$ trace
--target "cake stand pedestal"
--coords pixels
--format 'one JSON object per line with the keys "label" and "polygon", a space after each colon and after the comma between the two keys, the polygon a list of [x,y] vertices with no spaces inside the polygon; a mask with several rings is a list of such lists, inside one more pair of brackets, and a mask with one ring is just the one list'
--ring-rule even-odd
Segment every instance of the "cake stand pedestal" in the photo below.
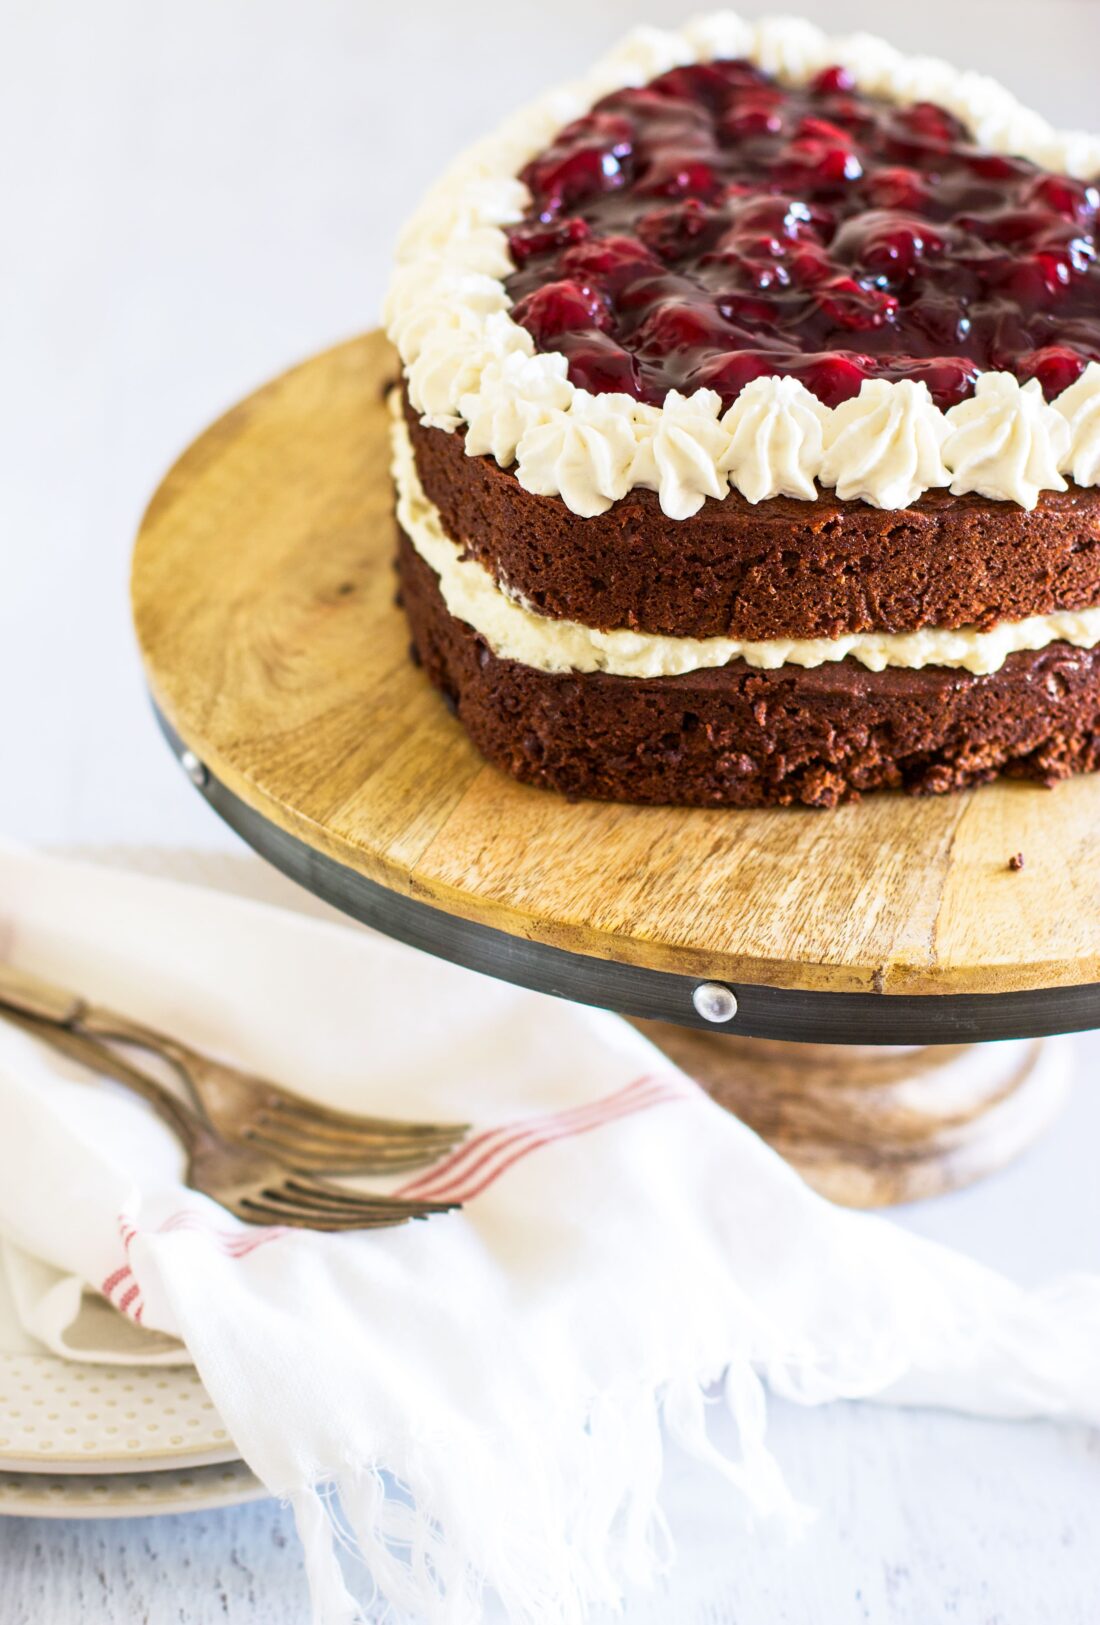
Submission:
{"label": "cake stand pedestal", "polygon": [[386,342],[375,333],[310,360],[249,397],[201,436],[164,479],[142,523],[133,566],[133,610],[149,685],[166,736],[207,802],[273,864],[356,919],[474,970],[624,1014],[832,1197],[859,1205],[894,1201],[958,1185],[1011,1158],[1055,1111],[1067,1078],[1064,1047],[1035,1040],[1100,1024],[1100,778],[1074,779],[1051,792],[1010,782],[947,798],[912,799],[888,794],[830,812],[662,808],[576,803],[515,783],[486,764],[411,660],[390,566],[395,549],[384,393],[397,368]]}

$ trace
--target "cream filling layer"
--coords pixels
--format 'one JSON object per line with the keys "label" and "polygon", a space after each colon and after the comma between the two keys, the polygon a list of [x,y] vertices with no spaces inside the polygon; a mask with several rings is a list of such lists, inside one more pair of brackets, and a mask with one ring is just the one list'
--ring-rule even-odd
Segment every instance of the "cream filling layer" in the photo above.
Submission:
{"label": "cream filling layer", "polygon": [[539,614],[518,596],[502,589],[481,561],[464,556],[461,547],[446,534],[438,508],[427,497],[417,471],[412,445],[396,393],[393,397],[392,468],[397,494],[397,519],[419,555],[436,574],[448,613],[472,626],[496,655],[548,673],[598,672],[646,679],[725,665],[739,658],[755,668],[774,669],[787,665],[814,667],[850,656],[874,672],[893,666],[915,669],[931,666],[961,668],[978,675],[996,672],[1012,652],[1040,649],[1057,640],[1090,649],[1100,642],[1100,607],[1005,622],[989,630],[929,628],[909,633],[854,633],[835,639],[777,639],[752,642],[718,637],[698,639],[621,630],[604,631]]}

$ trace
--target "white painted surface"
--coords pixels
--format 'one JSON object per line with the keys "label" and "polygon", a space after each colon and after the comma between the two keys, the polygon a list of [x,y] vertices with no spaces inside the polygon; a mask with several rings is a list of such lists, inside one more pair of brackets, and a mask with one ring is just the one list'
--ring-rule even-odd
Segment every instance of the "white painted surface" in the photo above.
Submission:
{"label": "white painted surface", "polygon": [[[406,192],[423,184],[456,145],[642,18],[673,21],[697,6],[560,0],[554,5],[267,1],[7,0],[0,13],[0,192],[6,249],[0,260],[0,561],[0,831],[38,841],[233,845],[173,766],[148,717],[127,622],[125,582],[129,543],[144,501],[172,456],[215,412],[283,366],[374,321]],[[846,1621],[1091,1625],[1100,1614],[1100,1441],[1083,1430],[1001,1425],[852,1406],[815,1414],[775,1405],[772,1439],[795,1485],[823,1514],[801,1549],[777,1552],[742,1530],[734,1507],[698,1476],[670,1467],[683,1559],[672,1592],[631,1605],[630,1625],[846,1625]],[[302,1625],[308,1615],[290,1518],[265,1503],[233,1511],[119,1524],[0,1521],[0,1625],[140,1622],[156,1625]],[[1100,1268],[1099,1039],[1082,1041],[1082,1077],[1070,1111],[1042,1144],[1005,1176],[905,1215],[905,1221],[1033,1282],[1068,1267]],[[926,0],[919,8],[857,0],[804,0],[798,8],[837,28],[864,26],[999,75],[1060,123],[1090,122],[1100,30],[1097,0]]]}

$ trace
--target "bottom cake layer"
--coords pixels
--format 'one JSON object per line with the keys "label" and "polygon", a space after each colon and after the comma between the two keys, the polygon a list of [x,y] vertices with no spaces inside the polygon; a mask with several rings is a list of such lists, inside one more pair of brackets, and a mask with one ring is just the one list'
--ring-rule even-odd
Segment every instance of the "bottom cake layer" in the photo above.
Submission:
{"label": "bottom cake layer", "polygon": [[756,669],[742,662],[670,677],[638,678],[604,674],[549,674],[497,656],[471,627],[448,614],[433,572],[402,533],[397,568],[415,656],[455,708],[474,743],[489,760],[518,779],[574,797],[665,804],[750,806],[802,804],[827,808],[871,790],[894,787],[912,793],[943,793],[1006,775],[1049,783],[1100,766],[1100,649],[1084,650],[1062,643],[1011,655],[996,673],[980,676],[944,668],[868,670],[850,660],[811,668]]}

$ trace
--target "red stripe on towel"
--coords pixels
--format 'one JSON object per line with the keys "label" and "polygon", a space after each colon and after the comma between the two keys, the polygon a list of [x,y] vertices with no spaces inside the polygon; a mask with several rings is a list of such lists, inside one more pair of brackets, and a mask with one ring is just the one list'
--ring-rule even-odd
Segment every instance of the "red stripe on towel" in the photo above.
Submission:
{"label": "red stripe on towel", "polygon": [[655,1078],[646,1074],[607,1097],[562,1111],[525,1119],[480,1134],[436,1166],[400,1188],[395,1194],[403,1198],[468,1200],[481,1193],[524,1156],[556,1140],[581,1135],[617,1119],[684,1095],[683,1083],[676,1077]]}

